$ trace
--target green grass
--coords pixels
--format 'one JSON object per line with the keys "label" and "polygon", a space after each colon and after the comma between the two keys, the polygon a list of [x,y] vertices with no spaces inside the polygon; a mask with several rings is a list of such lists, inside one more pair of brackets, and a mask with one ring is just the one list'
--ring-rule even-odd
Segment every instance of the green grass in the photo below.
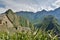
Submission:
{"label": "green grass", "polygon": [[11,34],[8,32],[0,32],[0,40],[58,40],[58,39],[57,35],[53,34],[53,31],[50,31],[50,33],[40,30],[36,29],[38,30],[33,31],[23,32],[24,31],[20,32],[16,32],[12,34]]}

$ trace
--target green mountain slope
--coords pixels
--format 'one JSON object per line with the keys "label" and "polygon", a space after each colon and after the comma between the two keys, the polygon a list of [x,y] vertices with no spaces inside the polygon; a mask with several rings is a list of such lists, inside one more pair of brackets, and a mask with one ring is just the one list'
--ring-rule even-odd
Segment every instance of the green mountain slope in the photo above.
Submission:
{"label": "green mountain slope", "polygon": [[49,16],[46,16],[43,20],[41,24],[37,24],[40,25],[38,27],[42,30],[49,31],[47,30],[52,30],[56,33],[59,33],[60,31],[60,26],[57,19],[53,16],[51,15],[47,15]]}

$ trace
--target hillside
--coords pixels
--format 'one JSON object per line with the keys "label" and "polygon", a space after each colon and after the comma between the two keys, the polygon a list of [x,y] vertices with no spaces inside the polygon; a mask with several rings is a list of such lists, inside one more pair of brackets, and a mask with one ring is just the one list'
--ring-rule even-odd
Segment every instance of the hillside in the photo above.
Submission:
{"label": "hillside", "polygon": [[[46,31],[50,30],[54,30],[57,34],[58,33],[60,32],[60,20],[59,22],[60,18],[60,7],[54,10],[48,11],[44,10],[36,12],[37,13],[25,11],[16,12],[17,15],[20,16],[24,17],[24,18],[29,20],[30,22],[34,24],[34,26],[39,28],[40,26],[42,30],[48,30]],[[46,18],[46,20],[44,19]],[[51,16],[48,16],[49,15]],[[46,16],[47,16],[48,17],[46,17]]]}
{"label": "hillside", "polygon": [[[10,31],[10,33],[12,29],[12,32],[16,32],[14,31],[19,30],[17,31],[21,30],[19,31],[24,30],[30,30],[30,28],[34,25],[31,23],[26,19],[20,16],[17,16],[16,13],[15,13],[10,9],[5,12],[6,13],[0,14],[1,17],[0,18],[0,24],[1,22],[0,26],[0,30],[3,31]],[[26,27],[28,28],[25,28]]]}
{"label": "hillside", "polygon": [[16,12],[17,15],[22,16],[30,21],[35,24],[41,22],[41,20],[45,17],[43,16],[51,15],[55,16],[58,20],[60,23],[59,19],[60,21],[60,8],[57,8],[57,9],[49,11],[44,10],[40,11],[35,12],[37,13],[31,12],[24,11]]}
{"label": "hillside", "polygon": [[[49,15],[45,17],[44,18],[41,24],[34,25],[36,26],[42,30],[49,31],[49,30],[53,30],[56,34],[60,33],[60,24],[59,24],[57,19],[53,16],[51,15]],[[38,27],[38,25],[39,25],[39,26]]]}

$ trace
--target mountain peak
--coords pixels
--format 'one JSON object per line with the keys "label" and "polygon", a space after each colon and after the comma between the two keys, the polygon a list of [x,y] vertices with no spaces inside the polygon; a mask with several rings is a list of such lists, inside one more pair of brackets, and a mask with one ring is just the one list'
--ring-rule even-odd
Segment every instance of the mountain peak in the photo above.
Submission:
{"label": "mountain peak", "polygon": [[47,12],[47,11],[43,9],[41,12]]}
{"label": "mountain peak", "polygon": [[60,11],[60,6],[59,8],[57,8],[53,11]]}
{"label": "mountain peak", "polygon": [[9,9],[4,13],[12,13],[14,12],[10,9]]}
{"label": "mountain peak", "polygon": [[40,13],[47,12],[47,11],[43,9],[44,10],[38,11],[35,13]]}

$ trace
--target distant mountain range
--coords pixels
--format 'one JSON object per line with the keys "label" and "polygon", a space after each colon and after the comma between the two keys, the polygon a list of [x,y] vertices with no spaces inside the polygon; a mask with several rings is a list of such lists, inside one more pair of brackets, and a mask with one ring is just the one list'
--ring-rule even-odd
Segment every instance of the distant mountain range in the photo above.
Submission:
{"label": "distant mountain range", "polygon": [[59,19],[60,21],[60,7],[54,10],[48,11],[45,10],[39,11],[35,13],[34,12],[30,12],[24,11],[16,12],[17,15],[24,17],[24,18],[29,20],[31,22],[35,24],[38,23],[42,22],[43,18],[48,15],[52,15],[57,18],[60,23]]}

